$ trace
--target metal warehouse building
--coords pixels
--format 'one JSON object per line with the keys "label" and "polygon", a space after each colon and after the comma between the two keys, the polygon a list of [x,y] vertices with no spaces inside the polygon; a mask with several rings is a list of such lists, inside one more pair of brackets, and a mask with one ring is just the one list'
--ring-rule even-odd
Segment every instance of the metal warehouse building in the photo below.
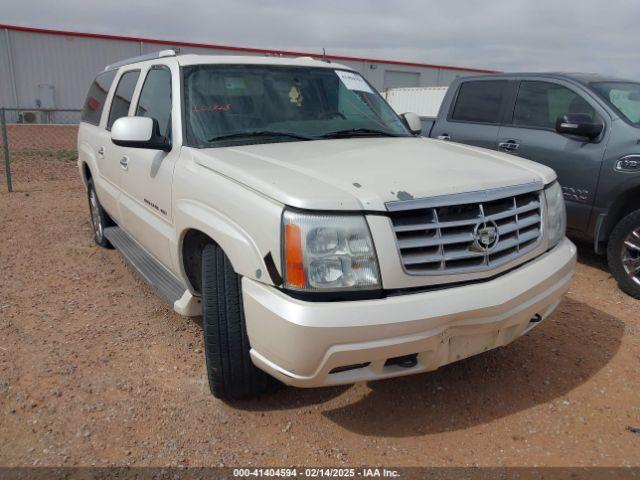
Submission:
{"label": "metal warehouse building", "polygon": [[[315,53],[270,50],[117,36],[0,25],[0,106],[17,108],[74,109],[81,108],[88,88],[95,75],[108,64],[131,57],[160,50],[173,48],[185,53],[236,55],[319,56]],[[391,87],[447,86],[457,77],[490,71],[480,69],[332,55],[326,55],[329,59],[346,65],[360,72],[373,86],[382,91]]]}

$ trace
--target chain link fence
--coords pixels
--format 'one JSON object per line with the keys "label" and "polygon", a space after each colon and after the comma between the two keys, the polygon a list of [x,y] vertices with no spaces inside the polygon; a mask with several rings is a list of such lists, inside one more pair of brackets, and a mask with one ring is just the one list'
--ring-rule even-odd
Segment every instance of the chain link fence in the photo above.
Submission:
{"label": "chain link fence", "polygon": [[75,161],[77,157],[77,132],[80,121],[81,109],[45,109],[23,108],[0,108],[0,157],[3,166],[4,182],[9,192],[13,191],[14,180],[11,165],[26,159],[42,161],[50,160],[69,161]]}

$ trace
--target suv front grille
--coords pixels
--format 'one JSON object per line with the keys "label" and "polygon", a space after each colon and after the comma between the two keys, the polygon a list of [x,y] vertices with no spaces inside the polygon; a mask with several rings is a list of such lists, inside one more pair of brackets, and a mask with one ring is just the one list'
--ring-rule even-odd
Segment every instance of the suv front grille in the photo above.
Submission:
{"label": "suv front grille", "polygon": [[415,275],[435,275],[486,271],[513,261],[534,250],[542,240],[543,213],[541,195],[542,185],[537,183],[506,189],[502,189],[402,202],[387,203],[403,267],[407,273]]}

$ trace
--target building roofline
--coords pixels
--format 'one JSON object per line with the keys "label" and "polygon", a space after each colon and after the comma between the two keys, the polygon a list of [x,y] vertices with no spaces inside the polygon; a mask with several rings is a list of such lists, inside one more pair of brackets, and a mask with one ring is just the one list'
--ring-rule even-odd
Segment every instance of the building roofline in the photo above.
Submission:
{"label": "building roofline", "polygon": [[[284,50],[276,50],[201,43],[146,38],[142,37],[122,36],[106,34],[91,33],[11,25],[0,24],[0,29],[47,34],[73,36],[102,39],[141,42],[147,43],[202,48],[213,48],[248,53],[271,55],[302,56],[320,57],[319,55],[310,53]],[[339,55],[325,55],[328,59],[343,61],[355,61],[415,67],[422,67],[471,72],[476,73],[501,73],[498,71],[467,67],[463,67],[391,60],[377,59]]]}

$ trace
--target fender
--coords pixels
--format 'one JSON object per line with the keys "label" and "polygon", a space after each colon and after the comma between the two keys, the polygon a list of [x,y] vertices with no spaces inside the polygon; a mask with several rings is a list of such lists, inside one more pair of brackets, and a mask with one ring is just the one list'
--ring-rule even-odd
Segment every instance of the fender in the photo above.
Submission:
{"label": "fender", "polygon": [[98,174],[97,163],[93,150],[89,144],[84,141],[78,142],[78,159],[77,164],[79,169],[80,175],[84,185],[85,189],[87,188],[87,180],[84,170],[83,165],[86,164],[94,176]]}
{"label": "fender", "polygon": [[592,217],[592,228],[596,253],[600,253],[604,252],[603,245],[607,241],[610,234],[613,229],[622,216],[630,211],[640,207],[640,175],[633,175],[618,183],[611,189],[606,192],[601,192],[603,196],[606,195],[607,202],[604,207],[595,207]]}
{"label": "fender", "polygon": [[269,277],[267,267],[259,248],[248,233],[230,218],[219,211],[202,203],[187,199],[181,199],[175,203],[175,221],[177,236],[177,259],[182,277],[187,280],[182,257],[182,247],[185,235],[188,230],[195,229],[201,231],[215,241],[223,250],[229,259],[235,271],[242,276],[267,284],[273,285]]}

